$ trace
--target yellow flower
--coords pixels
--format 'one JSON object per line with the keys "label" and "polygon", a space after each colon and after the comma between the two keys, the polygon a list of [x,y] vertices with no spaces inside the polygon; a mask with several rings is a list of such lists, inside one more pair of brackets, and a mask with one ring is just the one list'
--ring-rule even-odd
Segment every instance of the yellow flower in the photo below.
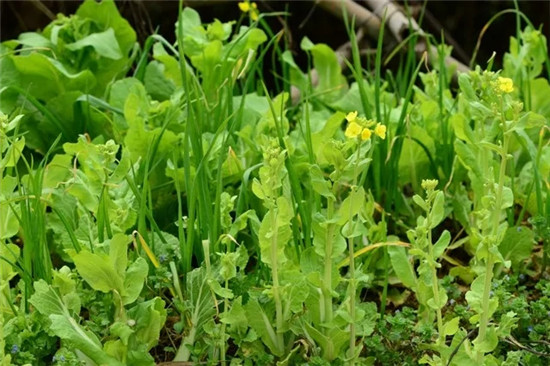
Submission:
{"label": "yellow flower", "polygon": [[372,133],[371,129],[365,128],[362,130],[361,137],[362,140],[367,140],[371,137]]}
{"label": "yellow flower", "polygon": [[354,138],[358,136],[361,133],[362,129],[362,128],[358,123],[354,122],[350,122],[347,127],[345,132],[345,136],[349,138]]}
{"label": "yellow flower", "polygon": [[246,2],[239,2],[238,5],[240,9],[243,13],[246,13],[250,11],[251,7],[249,1],[244,1]]}
{"label": "yellow flower", "polygon": [[379,123],[378,123],[374,130],[375,134],[381,138],[381,139],[385,139],[386,135],[386,126]]}
{"label": "yellow flower", "polygon": [[498,89],[502,92],[507,93],[512,93],[514,89],[513,84],[513,80],[509,78],[503,77],[498,77],[497,82]]}
{"label": "yellow flower", "polygon": [[348,122],[352,122],[357,118],[358,112],[356,111],[352,112],[351,112],[347,114],[346,119]]}
{"label": "yellow flower", "polygon": [[253,8],[250,13],[250,16],[253,21],[257,21],[259,17],[259,12],[255,9],[257,9],[256,3],[252,3],[252,6]]}
{"label": "yellow flower", "polygon": [[259,13],[257,9],[257,4],[254,2],[251,3],[249,0],[245,0],[244,2],[239,2],[238,5],[240,10],[244,13],[249,13],[252,20],[255,21],[259,18]]}

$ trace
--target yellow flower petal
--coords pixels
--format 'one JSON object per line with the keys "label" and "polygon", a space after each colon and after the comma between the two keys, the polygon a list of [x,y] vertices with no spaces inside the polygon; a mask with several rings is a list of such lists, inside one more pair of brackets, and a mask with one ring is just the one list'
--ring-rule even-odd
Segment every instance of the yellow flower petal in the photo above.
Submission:
{"label": "yellow flower petal", "polygon": [[[252,11],[251,9],[250,16],[253,21],[257,21],[259,17],[259,15],[258,11],[253,9]],[[255,3],[252,4],[255,5]]]}
{"label": "yellow flower petal", "polygon": [[372,131],[370,129],[366,128],[362,130],[361,137],[362,140],[367,140],[371,137],[372,133]]}
{"label": "yellow flower petal", "polygon": [[345,132],[345,136],[349,138],[354,138],[358,136],[361,132],[362,131],[362,127],[358,124],[355,122],[350,122],[347,127]]}
{"label": "yellow flower petal", "polygon": [[245,13],[249,11],[250,11],[250,4],[247,0],[246,2],[239,2],[238,5],[240,10]]}
{"label": "yellow flower petal", "polygon": [[346,119],[348,122],[352,122],[357,118],[358,112],[356,111],[352,112],[351,112],[347,114]]}
{"label": "yellow flower petal", "polygon": [[385,139],[386,135],[386,126],[379,123],[375,128],[374,130],[375,134],[381,138],[381,139]]}
{"label": "yellow flower petal", "polygon": [[498,77],[497,82],[498,88],[501,92],[508,93],[512,93],[514,89],[513,84],[513,80],[509,78],[503,77]]}

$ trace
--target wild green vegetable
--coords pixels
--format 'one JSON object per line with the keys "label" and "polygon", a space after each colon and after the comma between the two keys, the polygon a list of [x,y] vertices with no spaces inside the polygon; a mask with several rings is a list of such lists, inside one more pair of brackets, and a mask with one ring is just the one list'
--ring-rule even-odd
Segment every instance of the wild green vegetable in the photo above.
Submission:
{"label": "wild green vegetable", "polygon": [[[166,361],[235,365],[392,365],[533,365],[546,363],[550,302],[548,275],[550,149],[549,145],[550,95],[546,38],[529,23],[513,37],[501,71],[492,71],[493,63],[456,76],[444,65],[451,48],[439,44],[433,70],[414,58],[415,33],[403,42],[411,48],[397,63],[396,73],[385,69],[382,31],[373,58],[360,52],[352,24],[347,24],[352,44],[352,60],[343,68],[338,54],[327,45],[303,38],[299,47],[310,59],[300,66],[284,43],[285,32],[275,33],[256,4],[246,1],[237,5],[243,13],[239,21],[203,23],[198,12],[180,4],[174,44],[154,33],[141,48],[129,23],[120,16],[113,1],[88,1],[72,17],[60,16],[41,32],[24,34],[0,46],[0,262],[0,364],[152,365]],[[270,88],[266,72],[272,71],[277,79]]]}

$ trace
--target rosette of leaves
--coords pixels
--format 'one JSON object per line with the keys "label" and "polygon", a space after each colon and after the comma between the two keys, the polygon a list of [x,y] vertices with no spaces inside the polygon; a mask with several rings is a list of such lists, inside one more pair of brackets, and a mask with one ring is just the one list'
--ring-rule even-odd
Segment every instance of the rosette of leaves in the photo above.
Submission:
{"label": "rosette of leaves", "polygon": [[35,282],[35,292],[30,301],[40,313],[50,319],[52,332],[65,343],[73,348],[81,360],[92,360],[98,364],[120,365],[129,364],[155,365],[149,351],[157,342],[166,317],[163,300],[157,297],[130,307],[138,298],[143,288],[148,271],[148,266],[144,258],[138,257],[133,261],[129,260],[127,246],[131,241],[127,235],[117,234],[107,242],[108,246],[104,249],[96,249],[95,253],[83,249],[79,252],[70,251],[71,257],[75,264],[76,270],[85,282],[94,290],[111,297],[114,304],[114,313],[109,315],[113,321],[109,329],[109,336],[104,341],[80,324],[81,303],[73,273],[66,267],[54,272],[54,279],[51,285],[42,280]]}
{"label": "rosette of leaves", "polygon": [[65,140],[73,140],[79,133],[90,132],[100,134],[104,133],[105,119],[89,109],[87,114],[76,114],[80,104],[88,100],[87,95],[102,97],[107,86],[114,80],[124,75],[130,67],[131,61],[130,52],[136,43],[136,34],[127,21],[121,17],[113,0],[106,0],[99,2],[87,0],[80,6],[75,15],[68,17],[60,15],[41,32],[22,33],[17,40],[4,41],[0,46],[0,68],[2,72],[0,76],[0,83],[4,88],[0,94],[0,103],[3,112],[8,113],[17,108],[23,108],[30,113],[23,119],[23,127],[26,132],[27,146],[45,153],[53,140],[61,133]]}

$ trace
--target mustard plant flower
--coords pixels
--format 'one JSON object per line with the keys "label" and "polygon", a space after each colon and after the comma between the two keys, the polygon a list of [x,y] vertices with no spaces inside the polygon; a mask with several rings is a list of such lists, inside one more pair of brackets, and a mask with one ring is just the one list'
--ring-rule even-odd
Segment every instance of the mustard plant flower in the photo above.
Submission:
{"label": "mustard plant flower", "polygon": [[349,112],[346,117],[346,120],[349,122],[353,122],[357,118],[358,112],[356,111],[352,112]]}
{"label": "mustard plant flower", "polygon": [[250,16],[253,21],[257,20],[259,16],[259,13],[257,9],[257,5],[255,2],[251,2],[248,0],[244,0],[246,1],[240,2],[238,3],[239,9],[244,13],[249,13]]}
{"label": "mustard plant flower", "polygon": [[437,179],[424,179],[421,184],[422,188],[426,190],[432,190],[432,191],[437,187],[438,181]]}
{"label": "mustard plant flower", "polygon": [[361,133],[361,139],[363,140],[367,140],[371,137],[372,133],[372,131],[370,129],[366,128],[364,128]]}
{"label": "mustard plant flower", "polygon": [[386,126],[379,123],[378,123],[375,128],[374,131],[375,134],[382,139],[385,139],[386,135]]}
{"label": "mustard plant flower", "polygon": [[353,121],[348,124],[348,125],[345,132],[345,136],[349,138],[354,138],[358,136],[362,131],[362,127],[357,123]]}
{"label": "mustard plant flower", "polygon": [[497,82],[497,84],[498,90],[504,93],[509,93],[513,92],[514,88],[513,85],[513,80],[509,78],[503,77],[498,77]]}

